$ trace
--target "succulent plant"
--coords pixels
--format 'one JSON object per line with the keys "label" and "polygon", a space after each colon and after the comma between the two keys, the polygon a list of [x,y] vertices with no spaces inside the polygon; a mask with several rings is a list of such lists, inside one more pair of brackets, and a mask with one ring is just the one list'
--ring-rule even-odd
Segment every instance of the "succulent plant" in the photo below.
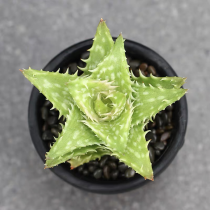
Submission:
{"label": "succulent plant", "polygon": [[72,169],[82,164],[98,158],[99,159],[104,155],[112,155],[117,157],[120,161],[125,163],[146,179],[153,180],[153,172],[148,150],[148,143],[145,139],[146,132],[144,130],[145,125],[149,120],[153,120],[157,113],[181,98],[186,93],[186,89],[180,88],[184,83],[186,78],[174,77],[145,77],[140,72],[140,77],[136,77],[129,72],[129,67],[126,60],[124,45],[124,40],[121,33],[114,43],[105,22],[101,19],[96,32],[92,47],[89,49],[90,55],[88,59],[82,61],[86,62],[86,67],[81,69],[84,73],[80,76],[75,75],[69,75],[67,70],[65,74],[57,72],[49,72],[30,69],[21,70],[25,77],[35,86],[39,89],[60,113],[59,117],[63,116],[67,119],[60,134],[51,148],[46,154],[46,159],[45,168],[50,168],[67,161],[71,164]]}

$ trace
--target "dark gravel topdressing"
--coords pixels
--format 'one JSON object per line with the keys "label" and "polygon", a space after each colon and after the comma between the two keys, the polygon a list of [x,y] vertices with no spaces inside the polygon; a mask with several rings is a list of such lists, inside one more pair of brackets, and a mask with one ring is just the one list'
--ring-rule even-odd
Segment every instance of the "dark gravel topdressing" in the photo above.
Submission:
{"label": "dark gravel topdressing", "polygon": [[[148,147],[151,162],[154,164],[165,150],[171,138],[170,138],[174,127],[172,119],[173,115],[173,104],[164,110],[158,113],[155,118],[153,122],[150,122],[146,125],[145,130],[151,130],[146,135],[146,140],[151,140]],[[99,160],[95,160],[80,166],[73,171],[80,176],[91,176],[97,179],[111,180],[122,179],[127,179],[132,177],[135,175],[135,171],[114,157],[105,155]],[[43,120],[42,133],[42,140],[47,142],[49,149],[54,141],[54,137],[58,137],[58,134],[62,131],[62,127],[59,123],[65,124],[65,121],[62,116],[58,121],[58,116],[59,114],[57,110],[49,110],[52,108],[52,104],[46,100],[41,109],[41,116]],[[141,70],[142,74],[149,77],[151,72],[154,76],[159,76],[155,68],[147,63],[137,59],[133,59],[129,56],[127,56],[127,60],[131,70],[136,77],[140,76],[139,75],[139,69]],[[68,70],[70,74],[74,74],[77,70],[77,66],[84,67],[85,63],[80,60],[77,62],[73,62],[61,69],[64,74]],[[88,58],[90,52],[86,52],[81,55],[82,60]],[[80,69],[77,74],[80,75],[83,73]]]}

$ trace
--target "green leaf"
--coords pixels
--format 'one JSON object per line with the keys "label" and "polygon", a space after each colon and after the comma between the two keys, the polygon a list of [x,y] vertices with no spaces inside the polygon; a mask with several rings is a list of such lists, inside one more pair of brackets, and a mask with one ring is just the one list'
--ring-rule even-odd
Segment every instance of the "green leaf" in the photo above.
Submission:
{"label": "green leaf", "polygon": [[96,99],[93,103],[94,103],[95,112],[101,117],[103,117],[104,114],[109,113],[112,109],[109,104],[111,104],[111,101],[105,98],[104,94],[100,93],[99,93]]}
{"label": "green leaf", "polygon": [[71,158],[68,162],[71,164],[71,169],[75,168],[85,163],[87,163],[91,161],[92,160],[94,160],[99,159],[99,161],[101,157],[105,155],[109,155],[112,153],[107,149],[103,148],[100,148],[96,149],[96,152],[93,152],[91,151],[86,154]]}
{"label": "green leaf", "polygon": [[[114,42],[111,35],[109,30],[104,20],[102,18],[101,20],[97,28],[97,29],[93,43],[92,47],[87,51],[90,51],[90,55],[88,59],[84,60],[81,61],[84,61],[86,63],[86,67],[83,68],[77,67],[83,71],[87,72],[87,71],[95,69],[97,66],[109,53],[114,44]],[[89,74],[92,72],[88,72]]]}
{"label": "green leaf", "polygon": [[101,140],[105,142],[105,145],[113,151],[124,151],[126,147],[130,128],[133,110],[132,104],[129,102],[127,102],[124,110],[120,116],[116,119],[108,122],[102,122],[104,121],[98,122],[94,122],[90,120],[83,121],[87,126],[91,128],[91,129]]}
{"label": "green leaf", "polygon": [[72,167],[76,167],[91,160],[99,158],[104,155],[114,155],[131,167],[145,178],[153,180],[153,174],[147,147],[149,142],[146,142],[144,128],[145,122],[152,119],[156,114],[167,106],[178,100],[185,94],[186,90],[180,88],[183,84],[186,78],[172,77],[144,77],[140,72],[140,77],[136,78],[133,74],[131,79],[126,59],[124,47],[124,41],[121,34],[114,43],[105,22],[101,20],[97,29],[93,44],[90,50],[90,55],[88,59],[82,61],[86,62],[86,68],[79,68],[85,72],[79,79],[76,75],[61,74],[53,72],[46,72],[29,69],[22,71],[25,77],[29,79],[46,97],[53,105],[53,107],[59,110],[60,114],[67,118],[65,126],[54,144],[46,155],[46,169],[67,161],[71,163]]}
{"label": "green leaf", "polygon": [[60,163],[66,161],[70,158],[68,157],[67,159],[66,155],[72,152],[76,149],[96,144],[96,145],[100,145],[103,142],[97,138],[93,132],[85,125],[80,121],[84,119],[80,111],[75,104],[67,117],[66,124],[65,122],[65,126],[62,131],[62,132],[47,154],[46,157],[47,162],[46,163],[46,167],[51,167],[55,165],[49,164],[53,162],[53,159],[60,159]]}
{"label": "green leaf", "polygon": [[136,125],[139,123],[144,122],[148,119],[152,120],[152,116],[154,118],[157,113],[181,98],[186,92],[187,90],[181,88],[179,89],[172,89],[154,88],[154,87],[150,85],[149,87],[144,85],[145,84],[137,84],[132,88],[134,89],[133,96],[135,98],[134,105],[134,112],[132,121],[132,125]]}
{"label": "green leaf", "polygon": [[55,157],[50,159],[48,155],[46,158],[46,161],[45,168],[50,168],[58,165],[59,164],[63,163],[70,159],[74,157],[78,157],[77,156],[86,154],[92,152],[97,152],[96,148],[100,148],[100,146],[98,145],[91,145],[89,146],[78,148],[61,156]]}
{"label": "green leaf", "polygon": [[[106,92],[102,93],[105,97],[103,98],[105,99],[101,98],[101,94],[99,94],[94,104],[95,110],[97,114],[101,117],[103,117],[103,121],[110,121],[115,119],[121,114],[124,109],[126,102],[126,98],[124,94],[120,92],[116,91],[104,91]],[[105,108],[107,107],[102,105],[102,104],[107,105],[108,108]],[[109,100],[110,101],[106,103],[107,100]]]}
{"label": "green leaf", "polygon": [[150,73],[150,77],[145,77],[140,70],[140,75],[139,77],[135,77],[131,71],[132,79],[136,81],[140,84],[145,84],[145,86],[149,86],[152,85],[153,87],[160,88],[170,89],[175,88],[180,88],[185,82],[186,78],[176,77],[156,77],[151,74]]}
{"label": "green leaf", "polygon": [[113,85],[118,86],[116,90],[123,93],[127,96],[127,99],[130,95],[132,90],[131,87],[131,83],[129,71],[126,59],[124,47],[124,41],[122,35],[119,35],[114,45],[114,46],[108,56],[99,64],[97,68],[91,71],[92,73],[91,77],[92,79],[103,80],[107,80],[114,83],[113,84]]}
{"label": "green leaf", "polygon": [[61,74],[58,72],[48,72],[40,70],[34,70],[30,68],[27,70],[23,70],[22,72],[25,77],[49,100],[53,105],[53,108],[55,108],[59,110],[60,114],[60,116],[64,115],[65,116],[69,113],[68,109],[71,108],[71,104],[73,103],[73,100],[68,90],[66,83],[77,78],[77,74],[71,75],[67,74]]}
{"label": "green leaf", "polygon": [[112,154],[113,155],[117,156],[121,162],[123,162],[132,168],[146,179],[154,180],[153,179],[153,172],[149,156],[148,146],[149,140],[148,143],[145,139],[145,136],[147,132],[144,132],[144,124],[142,123],[140,124],[132,127],[130,131],[129,139],[127,144],[125,152],[121,152],[117,151]]}
{"label": "green leaf", "polygon": [[[98,108],[95,109],[95,102],[97,106],[97,101],[98,95],[103,94],[107,96],[113,103],[109,104],[114,106],[112,114],[111,119],[115,119],[122,111],[125,105],[125,98],[124,94],[120,93],[121,92],[113,91],[117,88],[115,86],[111,86],[111,83],[104,81],[93,80],[89,78],[77,78],[79,79],[69,82],[69,90],[73,98],[77,105],[83,113],[85,113],[88,118],[95,121],[108,120],[110,115],[102,118],[95,112],[99,112]],[[117,99],[120,101],[116,102],[116,100]]]}

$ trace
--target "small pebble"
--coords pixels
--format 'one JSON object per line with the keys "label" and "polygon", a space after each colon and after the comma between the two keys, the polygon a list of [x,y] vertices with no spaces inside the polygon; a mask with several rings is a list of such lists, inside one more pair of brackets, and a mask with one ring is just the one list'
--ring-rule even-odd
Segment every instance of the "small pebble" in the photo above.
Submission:
{"label": "small pebble", "polygon": [[49,129],[49,125],[46,123],[45,122],[42,128],[42,131],[45,131]]}
{"label": "small pebble", "polygon": [[77,168],[77,169],[79,173],[83,173],[82,172],[84,168],[84,165],[82,165]]}
{"label": "small pebble", "polygon": [[106,179],[110,179],[110,169],[108,165],[105,165],[103,168],[103,172],[104,176]]}
{"label": "small pebble", "polygon": [[158,157],[161,153],[161,151],[157,149],[156,151],[155,149],[155,153]]}
{"label": "small pebble", "polygon": [[156,71],[154,67],[153,66],[149,66],[147,70],[149,70],[147,71],[153,75],[156,75]]}
{"label": "small pebble", "polygon": [[86,64],[82,61],[81,60],[78,62],[78,66],[82,68],[84,68]]}
{"label": "small pebble", "polygon": [[149,66],[145,63],[142,63],[139,68],[143,71],[145,71],[148,67]]}
{"label": "small pebble", "polygon": [[52,103],[48,100],[45,101],[43,106],[50,108],[52,107]]}
{"label": "small pebble", "polygon": [[137,69],[132,71],[134,72],[133,73],[135,77],[139,77],[140,75],[139,70]]}
{"label": "small pebble", "polygon": [[139,69],[140,63],[140,61],[138,60],[131,60],[129,63],[130,67],[132,70]]}
{"label": "small pebble", "polygon": [[61,132],[62,131],[62,127],[59,123],[57,126],[58,131]]}
{"label": "small pebble", "polygon": [[128,168],[125,172],[125,176],[126,178],[130,178],[134,176],[135,175],[135,171],[131,168]]}
{"label": "small pebble", "polygon": [[160,141],[164,142],[165,141],[169,139],[171,135],[171,132],[166,132],[162,134],[160,138]]}
{"label": "small pebble", "polygon": [[89,171],[86,169],[84,169],[82,173],[84,173],[82,174],[86,176],[89,175]]}
{"label": "small pebble", "polygon": [[163,141],[164,145],[166,146],[167,145],[167,141]]}
{"label": "small pebble", "polygon": [[91,161],[88,163],[91,165],[98,166],[99,164],[99,162],[95,160]]}
{"label": "small pebble", "polygon": [[118,170],[115,170],[111,172],[111,178],[114,180],[116,180],[118,176],[119,172]]}
{"label": "small pebble", "polygon": [[43,120],[46,120],[48,117],[48,112],[49,114],[48,109],[46,106],[43,106],[41,109],[41,116]]}
{"label": "small pebble", "polygon": [[168,116],[166,112],[162,112],[160,116],[162,121],[162,124],[163,126],[167,124],[168,120]]}
{"label": "small pebble", "polygon": [[118,166],[119,171],[122,172],[124,172],[127,168],[128,170],[128,166],[126,164],[122,163],[121,162]]}
{"label": "small pebble", "polygon": [[50,126],[52,127],[50,128],[56,128],[60,134],[61,130],[62,132],[62,126],[59,124],[55,124]]}
{"label": "small pebble", "polygon": [[118,168],[117,167],[116,163],[112,161],[108,161],[107,164],[110,168],[114,170],[114,169]]}
{"label": "small pebble", "polygon": [[158,115],[157,114],[155,118],[156,126],[159,128],[161,128],[163,123],[161,117]]}
{"label": "small pebble", "polygon": [[151,122],[151,120],[148,124],[148,128],[151,129],[151,128],[155,127],[156,123],[155,121]]}
{"label": "small pebble", "polygon": [[58,129],[54,128],[51,128],[51,132],[57,139],[59,135],[59,133]]}
{"label": "small pebble", "polygon": [[110,156],[109,159],[113,161],[118,162],[118,158],[114,156]]}
{"label": "small pebble", "polygon": [[171,123],[172,121],[172,111],[170,111],[167,113],[168,117],[168,123]]}
{"label": "small pebble", "polygon": [[108,156],[103,156],[100,161],[99,165],[101,166],[99,167],[103,167],[108,159]]}
{"label": "small pebble", "polygon": [[173,125],[169,124],[166,126],[165,127],[166,130],[170,130],[173,129]]}
{"label": "small pebble", "polygon": [[156,129],[150,129],[150,132],[154,134],[156,134]]}
{"label": "small pebble", "polygon": [[58,117],[59,115],[58,111],[54,110],[50,110],[49,113],[50,115]]}
{"label": "small pebble", "polygon": [[157,139],[157,137],[154,133],[150,132],[149,131],[146,135],[146,137],[145,135],[147,142],[149,139],[151,143],[155,143]]}
{"label": "small pebble", "polygon": [[149,147],[149,155],[151,163],[154,163],[155,159],[155,153],[154,149],[150,146]]}
{"label": "small pebble", "polygon": [[71,74],[74,74],[77,70],[77,63],[73,62],[75,63],[72,63],[68,66],[69,70],[70,75]]}
{"label": "small pebble", "polygon": [[65,122],[63,115],[59,120],[59,123],[63,124],[64,126]]}
{"label": "small pebble", "polygon": [[125,173],[119,173],[119,177],[121,178],[125,178]]}
{"label": "small pebble", "polygon": [[153,148],[156,150],[161,150],[162,151],[165,147],[164,143],[162,142],[157,142],[153,144]]}
{"label": "small pebble", "polygon": [[92,173],[95,171],[96,167],[97,166],[91,165],[88,166],[88,171]]}
{"label": "small pebble", "polygon": [[102,169],[98,169],[94,172],[93,176],[97,179],[101,178],[102,174]]}
{"label": "small pebble", "polygon": [[82,70],[78,69],[78,71],[77,75],[80,76],[84,73]]}
{"label": "small pebble", "polygon": [[161,134],[164,133],[165,130],[161,128],[159,129],[157,129],[156,132],[157,134]]}
{"label": "small pebble", "polygon": [[167,112],[168,111],[172,111],[173,109],[173,105],[170,105],[166,107]]}
{"label": "small pebble", "polygon": [[53,125],[57,123],[58,119],[56,116],[51,116],[47,119],[47,123],[50,125]]}
{"label": "small pebble", "polygon": [[43,132],[42,137],[43,140],[54,140],[53,135],[50,130],[47,130]]}
{"label": "small pebble", "polygon": [[88,59],[90,54],[90,52],[88,51],[85,52],[81,54],[81,59]]}

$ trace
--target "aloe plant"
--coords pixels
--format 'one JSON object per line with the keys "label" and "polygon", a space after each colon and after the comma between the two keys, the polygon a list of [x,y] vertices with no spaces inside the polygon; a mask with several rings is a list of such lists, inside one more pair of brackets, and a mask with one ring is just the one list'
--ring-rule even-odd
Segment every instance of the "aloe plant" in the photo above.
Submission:
{"label": "aloe plant", "polygon": [[101,19],[97,29],[93,44],[90,50],[90,55],[88,59],[82,61],[86,62],[86,67],[82,69],[85,72],[79,77],[75,74],[69,76],[68,71],[64,74],[57,72],[48,72],[30,69],[21,70],[24,76],[35,86],[39,89],[60,113],[59,117],[64,116],[66,119],[66,123],[63,127],[62,131],[51,148],[46,154],[46,159],[45,168],[50,168],[67,161],[71,164],[72,169],[82,164],[98,158],[99,159],[104,155],[114,155],[121,161],[125,163],[146,179],[153,180],[153,172],[149,156],[148,148],[148,143],[145,139],[146,132],[144,130],[146,123],[154,118],[157,113],[181,98],[186,93],[185,89],[179,88],[185,83],[185,78],[175,77],[144,77],[140,72],[140,78],[130,74],[125,54],[124,41],[121,33],[114,43],[105,22]]}

